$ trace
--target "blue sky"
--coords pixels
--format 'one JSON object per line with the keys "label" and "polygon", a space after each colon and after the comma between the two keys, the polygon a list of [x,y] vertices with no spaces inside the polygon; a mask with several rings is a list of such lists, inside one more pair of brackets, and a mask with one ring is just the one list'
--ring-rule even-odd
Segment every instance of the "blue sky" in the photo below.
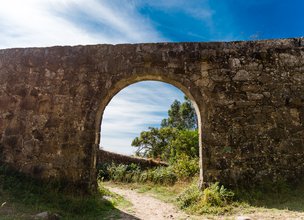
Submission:
{"label": "blue sky", "polygon": [[134,147],[130,147],[132,140],[139,135],[142,130],[147,130],[149,126],[159,127],[161,120],[167,116],[167,112],[172,102],[176,99],[183,100],[184,94],[178,89],[170,84],[153,81],[146,81],[133,84],[120,91],[111,101],[105,110],[102,122],[101,131],[101,144],[104,149],[125,154],[132,154],[135,149]]}
{"label": "blue sky", "polygon": [[[58,45],[100,44],[105,43],[117,44],[122,43],[165,42],[208,41],[226,41],[300,37],[304,35],[304,0],[168,0],[164,1],[158,0],[33,0],[10,0],[1,2],[0,13],[0,48],[25,47],[38,47]],[[133,149],[129,147],[131,138],[150,124],[158,124],[160,119],[166,117],[167,110],[173,99],[181,99],[182,95],[176,88],[160,83],[149,84],[145,82],[127,88],[117,95],[110,103],[104,115],[103,128],[103,145],[108,147],[114,151],[130,154]],[[114,114],[127,116],[119,122]],[[131,113],[135,109],[139,109],[139,112]]]}

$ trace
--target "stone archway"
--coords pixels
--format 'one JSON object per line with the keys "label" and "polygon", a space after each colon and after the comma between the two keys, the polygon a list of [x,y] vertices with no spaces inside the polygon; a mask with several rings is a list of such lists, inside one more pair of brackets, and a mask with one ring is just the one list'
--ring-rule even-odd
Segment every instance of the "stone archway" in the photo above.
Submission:
{"label": "stone archway", "polygon": [[104,107],[119,90],[132,83],[144,80],[157,80],[169,83],[179,88],[196,103],[200,118],[201,158],[200,162],[204,171],[200,177],[206,182],[219,181],[227,185],[253,184],[268,180],[275,181],[279,179],[297,181],[304,175],[304,82],[303,73],[304,42],[302,38],[245,42],[173,43],[106,45],[12,49],[0,50],[0,161],[22,172],[40,179],[50,179],[63,180],[77,186],[83,190],[93,189],[96,182],[96,171],[95,166],[99,127]]}

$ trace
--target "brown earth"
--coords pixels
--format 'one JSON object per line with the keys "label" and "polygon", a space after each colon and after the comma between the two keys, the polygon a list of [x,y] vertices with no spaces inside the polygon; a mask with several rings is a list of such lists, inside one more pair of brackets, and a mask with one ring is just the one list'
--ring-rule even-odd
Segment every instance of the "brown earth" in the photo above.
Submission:
{"label": "brown earth", "polygon": [[[190,219],[188,215],[179,210],[172,204],[166,203],[152,197],[148,195],[140,194],[134,190],[122,188],[115,187],[111,187],[107,186],[108,189],[113,192],[122,196],[127,200],[131,202],[133,205],[131,209],[129,208],[125,210],[120,210],[130,214],[135,217],[126,218],[129,220],[141,219],[139,220],[153,220],[182,219]],[[124,213],[121,219],[126,219]]]}
{"label": "brown earth", "polygon": [[169,219],[176,220],[218,220],[232,220],[237,219],[242,216],[247,216],[251,220],[304,220],[304,212],[299,212],[295,211],[272,209],[251,207],[249,208],[238,210],[235,214],[231,215],[217,216],[216,215],[198,216],[189,215],[180,210],[172,204],[161,201],[155,198],[150,195],[145,194],[136,192],[136,190],[118,187],[119,186],[106,186],[109,190],[122,196],[134,205],[131,208],[121,209],[120,219],[127,220],[165,220]]}

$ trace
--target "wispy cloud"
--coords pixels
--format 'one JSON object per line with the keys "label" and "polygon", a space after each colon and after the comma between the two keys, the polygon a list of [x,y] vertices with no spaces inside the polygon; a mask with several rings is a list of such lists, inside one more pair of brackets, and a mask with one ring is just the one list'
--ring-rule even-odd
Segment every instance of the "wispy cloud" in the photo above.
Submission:
{"label": "wispy cloud", "polygon": [[184,95],[180,90],[168,84],[152,81],[147,82],[142,82],[131,85],[123,90],[114,97],[107,107],[104,113],[101,129],[101,145],[108,150],[128,154],[132,154],[136,150],[130,147],[132,140],[142,132],[140,131],[147,130],[149,126],[158,126],[163,118],[167,117],[167,112],[170,106],[175,99],[182,100]]}
{"label": "wispy cloud", "polygon": [[164,40],[149,22],[149,20],[145,18],[137,12],[135,5],[127,1],[108,1],[86,0],[29,0],[25,1],[13,0],[1,2],[0,13],[0,26],[1,30],[0,41],[0,48],[17,47],[63,45],[90,44],[103,43],[147,42],[151,42]]}
{"label": "wispy cloud", "polygon": [[151,1],[147,0],[148,1],[138,1],[146,5],[150,5],[151,7],[155,7],[161,10],[174,11],[174,12],[178,11],[182,11],[183,12],[187,15],[205,22],[210,22],[214,13],[215,12],[211,9],[207,0],[194,0],[190,1],[180,0],[155,1]]}
{"label": "wispy cloud", "polygon": [[[207,41],[214,40],[218,34],[219,30],[217,30],[217,19],[219,16],[215,8],[210,6],[213,1],[207,0],[191,0],[193,1],[179,0],[153,1],[145,0],[133,0],[137,2],[137,7],[142,9],[143,13],[149,14],[149,16],[153,18],[154,25],[166,36],[172,40],[177,41]],[[164,20],[164,17],[169,18]]]}

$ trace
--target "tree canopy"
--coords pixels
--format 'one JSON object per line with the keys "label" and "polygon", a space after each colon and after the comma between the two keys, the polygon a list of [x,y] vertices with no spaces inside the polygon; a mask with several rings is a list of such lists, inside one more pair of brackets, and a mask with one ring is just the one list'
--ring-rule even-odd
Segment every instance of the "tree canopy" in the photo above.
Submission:
{"label": "tree canopy", "polygon": [[172,103],[170,108],[168,111],[168,116],[170,116],[166,119],[163,119],[161,123],[161,127],[169,127],[176,128],[180,130],[190,130],[197,129],[197,117],[191,101],[185,96],[184,98],[184,102],[182,104],[180,101],[176,100]]}
{"label": "tree canopy", "polygon": [[132,146],[137,147],[136,154],[138,156],[160,159],[166,161],[173,161],[182,155],[186,155],[193,158],[198,156],[199,148],[198,136],[197,127],[197,117],[194,109],[190,100],[186,96],[183,103],[177,100],[174,101],[168,111],[168,118],[162,120],[160,128],[149,127],[149,131],[141,131],[140,136],[135,138],[132,143]]}

